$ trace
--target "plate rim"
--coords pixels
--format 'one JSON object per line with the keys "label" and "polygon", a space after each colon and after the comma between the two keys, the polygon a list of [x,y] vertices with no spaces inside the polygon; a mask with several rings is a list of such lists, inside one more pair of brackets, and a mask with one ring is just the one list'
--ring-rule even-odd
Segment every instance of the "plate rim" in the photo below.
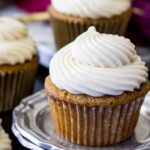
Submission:
{"label": "plate rim", "polygon": [[[36,135],[38,134],[32,131],[35,134],[31,135],[31,132],[29,134],[28,132],[23,130],[19,125],[17,122],[16,110],[17,110],[17,112],[19,107],[28,106],[28,103],[30,106],[30,101],[32,101],[32,99],[38,97],[40,95],[44,96],[45,97],[46,97],[46,93],[45,90],[42,90],[38,92],[22,100],[22,101],[13,111],[13,120],[14,124],[16,127],[18,131],[22,136],[26,138],[30,141],[31,141],[35,144],[42,148],[47,149],[54,148],[61,149],[65,149],[65,147],[61,147],[57,145],[55,145],[55,143],[48,141],[50,142],[45,142],[45,139],[44,141],[45,143],[44,144],[39,140],[42,140],[37,138],[40,136]],[[148,147],[146,146],[145,148],[145,143],[135,147],[134,146],[132,147],[133,146],[128,147],[126,146],[122,146],[122,149],[124,150],[128,149],[129,150],[136,149],[134,148],[138,149],[140,148],[145,149],[150,148],[150,142],[148,142]],[[108,150],[110,149],[111,150],[115,148],[104,147],[104,148],[101,149],[103,150],[108,149]],[[81,146],[80,150],[85,149],[83,148],[86,148]],[[31,129],[29,130],[31,131]],[[37,136],[34,136],[35,135]],[[144,147],[141,147],[142,146]]]}

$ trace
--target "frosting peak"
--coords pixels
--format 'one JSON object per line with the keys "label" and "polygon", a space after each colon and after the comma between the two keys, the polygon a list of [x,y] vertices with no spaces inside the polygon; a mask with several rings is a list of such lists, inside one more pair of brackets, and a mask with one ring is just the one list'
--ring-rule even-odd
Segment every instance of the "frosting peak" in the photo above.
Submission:
{"label": "frosting peak", "polygon": [[120,37],[116,35],[115,36],[110,34],[111,35],[102,34],[98,33],[94,27],[90,27],[87,32],[86,32],[82,34],[73,42],[71,46],[73,57],[77,60],[85,63],[92,66],[105,67],[115,67],[122,66],[128,64],[136,58],[132,57],[136,54],[135,47],[130,41],[129,39],[126,39],[122,37]]}
{"label": "frosting peak", "polygon": [[131,4],[131,0],[93,0],[91,3],[91,0],[52,0],[52,6],[57,10],[62,13],[64,13],[70,15],[78,16],[83,17],[94,19],[101,18],[99,17],[104,17],[109,18],[115,15],[118,15],[126,11],[130,8]]}
{"label": "frosting peak", "polygon": [[63,48],[54,56],[50,64],[50,73],[52,82],[60,89],[64,89],[74,94],[85,94],[93,96],[114,95],[119,95],[126,91],[134,91],[135,89],[139,89],[142,83],[146,82],[148,74],[147,73],[147,69],[144,62],[142,62],[140,57],[136,54],[135,47],[130,41],[130,40],[120,36],[116,35],[106,34],[102,34],[98,33],[94,27],[90,27],[88,31],[82,34],[74,41]]}
{"label": "frosting peak", "polygon": [[23,63],[28,60],[31,60],[34,54],[36,54],[36,50],[35,43],[28,35],[26,26],[22,23],[14,19],[2,17],[0,19],[0,65],[14,65],[20,63],[22,64]]}

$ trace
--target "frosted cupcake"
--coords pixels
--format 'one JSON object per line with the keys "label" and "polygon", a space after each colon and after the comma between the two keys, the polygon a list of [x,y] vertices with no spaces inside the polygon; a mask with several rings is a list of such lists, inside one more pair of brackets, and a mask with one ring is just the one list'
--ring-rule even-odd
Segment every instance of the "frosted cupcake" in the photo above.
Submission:
{"label": "frosted cupcake", "polygon": [[52,5],[49,9],[50,17],[51,17],[51,21],[54,31],[55,38],[57,47],[60,48],[64,46],[75,39],[78,35],[87,30],[89,26],[94,25],[99,32],[102,33],[109,33],[113,34],[124,35],[125,32],[130,18],[131,16],[131,1],[129,0],[77,0],[52,0]]}
{"label": "frosted cupcake", "polygon": [[64,139],[73,143],[88,146],[103,146],[115,144],[125,140],[131,136],[137,123],[141,106],[143,102],[144,97],[150,88],[147,71],[148,70],[144,63],[136,53],[135,46],[131,43],[129,39],[116,35],[106,34],[101,34],[97,32],[93,26],[88,31],[80,35],[77,39],[60,50],[52,59],[50,66],[50,75],[46,78],[45,85],[49,100],[51,113],[56,131],[59,136],[64,138]]}
{"label": "frosted cupcake", "polygon": [[7,111],[11,109],[16,105],[17,105],[22,98],[32,93],[34,83],[37,70],[38,66],[38,58],[36,50],[36,47],[34,42],[28,35],[26,26],[20,22],[17,22],[19,21],[8,18],[0,18],[0,112],[5,111]]}

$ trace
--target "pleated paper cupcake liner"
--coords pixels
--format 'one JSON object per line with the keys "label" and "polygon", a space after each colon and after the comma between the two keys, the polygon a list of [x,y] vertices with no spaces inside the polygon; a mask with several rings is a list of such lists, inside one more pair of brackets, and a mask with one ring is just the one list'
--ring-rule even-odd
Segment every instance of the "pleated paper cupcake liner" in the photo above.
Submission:
{"label": "pleated paper cupcake liner", "polygon": [[131,103],[119,106],[107,107],[106,108],[102,107],[89,107],[78,105],[68,103],[54,99],[53,100],[50,96],[49,98],[51,114],[53,119],[55,129],[58,135],[64,139],[71,142],[72,143],[87,146],[106,146],[116,144],[122,141],[123,141],[131,136],[134,130],[137,123],[141,106],[144,98],[140,98],[137,100],[131,102]]}
{"label": "pleated paper cupcake liner", "polygon": [[130,10],[123,14],[119,16],[114,17],[109,19],[100,19],[96,20],[86,19],[87,20],[71,17],[65,17],[64,15],[60,15],[52,8],[49,9],[51,20],[51,22],[53,27],[56,45],[58,49],[61,48],[72,41],[79,35],[87,30],[92,25],[96,27],[97,31],[98,31],[101,33],[108,33],[113,34],[124,35],[127,28],[127,26],[131,16],[131,12]]}
{"label": "pleated paper cupcake liner", "polygon": [[28,68],[20,68],[20,71],[12,71],[12,72],[9,70],[2,73],[1,71],[0,74],[0,112],[8,111],[15,107],[20,101],[23,98],[31,94],[33,90],[34,83],[37,71],[38,65],[38,61],[37,63]]}

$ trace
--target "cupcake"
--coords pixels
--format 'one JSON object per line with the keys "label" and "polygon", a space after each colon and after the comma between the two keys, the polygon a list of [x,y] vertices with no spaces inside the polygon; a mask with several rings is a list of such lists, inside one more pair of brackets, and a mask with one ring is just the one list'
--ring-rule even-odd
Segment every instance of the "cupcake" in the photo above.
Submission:
{"label": "cupcake", "polygon": [[11,144],[11,140],[9,139],[9,135],[6,133],[5,132],[1,125],[2,121],[0,118],[0,150],[12,150]]}
{"label": "cupcake", "polygon": [[51,115],[53,120],[56,133],[65,140],[75,144],[78,144],[86,146],[104,146],[116,144],[129,138],[132,134],[137,123],[141,106],[143,102],[144,97],[150,88],[147,71],[148,70],[141,58],[136,54],[135,47],[129,40],[121,36],[109,34],[99,34],[94,27],[90,27],[87,32],[83,33],[74,41],[66,46],[56,53],[56,54],[52,59],[50,65],[50,74],[45,81],[45,87],[47,92],[50,105]]}
{"label": "cupcake", "polygon": [[38,66],[38,58],[36,50],[35,42],[28,35],[26,26],[22,23],[10,18],[1,17],[0,20],[0,112],[5,111],[11,110],[14,106],[16,106],[23,97],[27,96],[32,93],[34,83],[37,70]]}
{"label": "cupcake", "polygon": [[93,0],[91,3],[91,0],[52,0],[52,6],[49,7],[50,19],[53,27],[57,48],[61,48],[75,39],[80,34],[88,29],[88,27],[92,25],[96,27],[97,31],[101,33],[109,33],[113,34],[124,35],[129,21],[131,16],[131,0]]}

